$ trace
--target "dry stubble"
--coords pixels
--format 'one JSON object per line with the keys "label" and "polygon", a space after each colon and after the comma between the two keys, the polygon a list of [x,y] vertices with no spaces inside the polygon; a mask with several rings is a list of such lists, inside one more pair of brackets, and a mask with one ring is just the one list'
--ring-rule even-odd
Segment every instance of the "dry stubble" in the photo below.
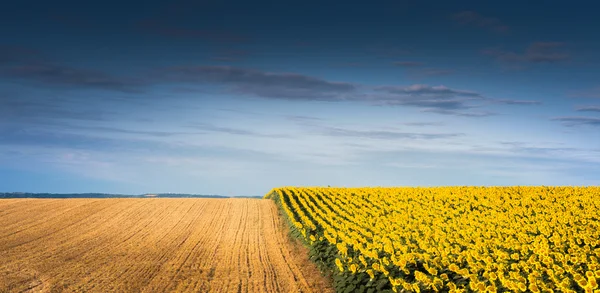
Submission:
{"label": "dry stubble", "polygon": [[0,292],[239,292],[332,292],[326,282],[308,260],[305,250],[290,241],[275,204],[270,200],[248,199],[18,199],[0,200]]}

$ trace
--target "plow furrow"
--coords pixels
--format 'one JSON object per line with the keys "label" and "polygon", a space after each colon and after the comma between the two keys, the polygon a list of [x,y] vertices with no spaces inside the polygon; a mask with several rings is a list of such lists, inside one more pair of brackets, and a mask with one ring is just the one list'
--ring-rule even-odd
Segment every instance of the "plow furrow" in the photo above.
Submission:
{"label": "plow furrow", "polygon": [[308,263],[306,254],[296,253],[278,214],[275,204],[269,200],[246,199],[72,199],[0,200],[0,218],[8,224],[0,228],[0,275],[0,292],[273,292],[328,292],[323,283],[313,281],[319,271],[307,271],[303,263]]}

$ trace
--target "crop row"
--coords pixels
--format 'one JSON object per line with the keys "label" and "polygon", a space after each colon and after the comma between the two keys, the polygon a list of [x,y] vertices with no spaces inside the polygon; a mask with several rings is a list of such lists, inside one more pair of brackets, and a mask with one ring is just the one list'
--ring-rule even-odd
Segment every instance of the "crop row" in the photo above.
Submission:
{"label": "crop row", "polygon": [[286,187],[273,189],[266,197],[276,201],[297,233],[311,248],[311,258],[332,275],[337,292],[596,292],[600,292],[597,284],[600,279],[600,187],[511,187],[362,188],[304,188]]}

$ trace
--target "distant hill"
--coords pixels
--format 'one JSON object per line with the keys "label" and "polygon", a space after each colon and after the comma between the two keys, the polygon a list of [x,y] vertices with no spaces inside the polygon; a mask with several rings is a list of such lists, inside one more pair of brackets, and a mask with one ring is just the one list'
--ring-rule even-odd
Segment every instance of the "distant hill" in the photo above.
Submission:
{"label": "distant hill", "polygon": [[[169,198],[231,198],[227,196],[217,195],[184,194],[178,193],[150,193],[138,195],[115,194],[99,193],[70,193],[66,194],[58,193],[38,193],[16,192],[0,192],[0,198],[144,198],[148,197]],[[262,196],[238,196],[241,198],[262,198]]]}
{"label": "distant hill", "polygon": [[[205,195],[191,194],[171,193],[159,193],[155,194],[151,194],[155,196],[152,197],[171,198],[228,198],[230,197],[219,195]],[[149,194],[147,194],[143,196],[147,196]]]}
{"label": "distant hill", "polygon": [[39,193],[17,192],[12,192],[8,193],[0,193],[0,198],[110,198],[121,197],[119,198],[141,197],[138,195],[128,195],[116,194],[94,193],[74,193],[70,194],[54,193]]}

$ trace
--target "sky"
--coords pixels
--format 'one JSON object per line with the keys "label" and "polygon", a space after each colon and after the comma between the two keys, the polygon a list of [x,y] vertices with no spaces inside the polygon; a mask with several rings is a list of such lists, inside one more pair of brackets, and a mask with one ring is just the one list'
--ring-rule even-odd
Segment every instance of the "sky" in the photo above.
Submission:
{"label": "sky", "polygon": [[9,1],[0,12],[0,191],[68,193],[91,192],[134,194],[163,192],[228,195],[263,195],[276,186],[301,186],[596,185],[600,184],[600,51],[598,5],[593,1],[278,1],[175,1]]}

